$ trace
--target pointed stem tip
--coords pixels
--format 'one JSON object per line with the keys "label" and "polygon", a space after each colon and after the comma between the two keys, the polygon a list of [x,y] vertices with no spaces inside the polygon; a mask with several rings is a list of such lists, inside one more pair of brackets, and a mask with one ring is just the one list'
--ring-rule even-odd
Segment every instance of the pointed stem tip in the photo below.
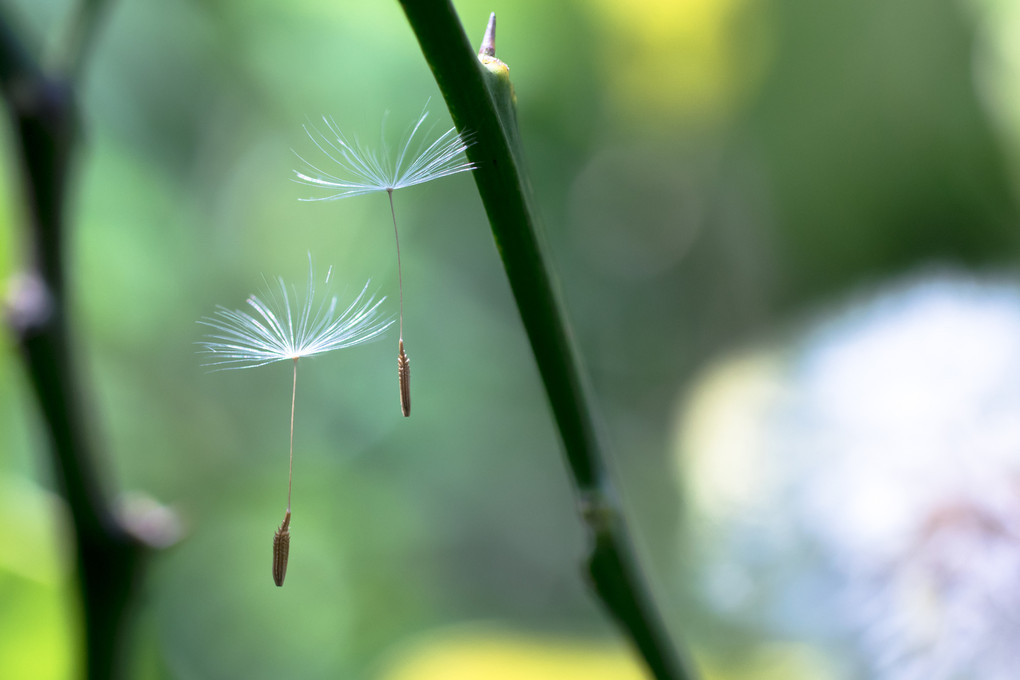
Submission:
{"label": "pointed stem tip", "polygon": [[495,42],[496,16],[494,12],[490,15],[488,24],[479,51],[479,56],[484,56],[495,57]]}

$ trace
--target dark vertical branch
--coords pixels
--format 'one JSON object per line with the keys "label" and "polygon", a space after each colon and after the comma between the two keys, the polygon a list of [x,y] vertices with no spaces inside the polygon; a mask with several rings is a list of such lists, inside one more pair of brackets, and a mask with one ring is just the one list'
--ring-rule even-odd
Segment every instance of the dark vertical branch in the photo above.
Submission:
{"label": "dark vertical branch", "polygon": [[550,403],[563,444],[565,457],[578,497],[579,512],[589,532],[591,546],[585,567],[595,593],[635,645],[654,677],[660,680],[684,680],[693,676],[678,655],[645,585],[630,534],[612,486],[582,374],[550,270],[544,261],[537,217],[530,203],[530,184],[522,169],[513,93],[507,66],[495,58],[495,20],[491,18],[479,55],[474,53],[449,0],[400,0],[460,133],[471,132],[473,143],[466,152],[476,168],[473,174]]}
{"label": "dark vertical branch", "polygon": [[[87,677],[95,680],[122,677],[128,611],[144,550],[143,544],[120,524],[99,478],[99,462],[89,434],[94,429],[85,405],[89,400],[73,358],[64,261],[67,232],[67,196],[79,138],[74,86],[70,80],[44,72],[14,30],[7,15],[0,15],[0,89],[5,100],[20,164],[30,262],[16,280],[6,305],[6,318],[18,344],[47,431],[56,479],[70,510],[74,535],[77,577],[82,603]],[[73,48],[76,54],[84,51],[83,44]]]}

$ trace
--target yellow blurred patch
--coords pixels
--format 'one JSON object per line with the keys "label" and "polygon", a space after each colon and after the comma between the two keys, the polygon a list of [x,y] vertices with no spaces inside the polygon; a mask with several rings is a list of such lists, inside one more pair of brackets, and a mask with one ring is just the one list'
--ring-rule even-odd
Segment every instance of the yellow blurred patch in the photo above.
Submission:
{"label": "yellow blurred patch", "polygon": [[679,118],[695,125],[709,125],[726,117],[758,81],[765,70],[770,34],[761,18],[750,14],[759,6],[751,0],[648,0],[637,4],[606,0],[597,0],[592,6],[596,21],[601,24],[606,53],[605,75],[616,96],[614,100],[624,115],[641,121]]}
{"label": "yellow blurred patch", "polygon": [[786,388],[783,383],[781,356],[766,349],[728,358],[710,367],[696,383],[690,394],[680,406],[675,427],[675,449],[682,479],[686,481],[686,495],[694,511],[711,515],[734,512],[736,508],[759,507],[774,494],[770,463],[762,458],[760,443],[765,437],[762,426],[770,409],[784,398]]}
{"label": "yellow blurred patch", "polygon": [[[449,629],[424,636],[397,653],[378,679],[382,680],[649,680],[650,676],[640,661],[622,641],[604,642],[559,636],[516,633],[487,626]],[[703,680],[827,680],[834,677],[828,659],[805,644],[774,643],[754,646],[738,658],[721,659],[696,654],[697,676]]]}
{"label": "yellow blurred patch", "polygon": [[71,566],[72,555],[67,554],[60,542],[63,533],[67,531],[63,504],[57,497],[21,477],[8,477],[0,475],[0,512],[5,519],[0,525],[0,572],[9,572],[20,577],[47,586],[56,586],[62,584]]}
{"label": "yellow blurred patch", "polygon": [[830,659],[820,651],[806,644],[792,643],[768,643],[755,646],[737,661],[729,659],[700,659],[699,669],[704,680],[834,680],[838,675]]}
{"label": "yellow blurred patch", "polygon": [[647,676],[639,663],[622,644],[587,641],[549,636],[536,636],[473,628],[447,631],[430,635],[414,643],[396,656],[388,670],[378,677],[384,680],[542,680],[646,680]]}
{"label": "yellow blurred patch", "polygon": [[74,590],[67,577],[70,559],[60,543],[64,519],[61,503],[54,496],[24,478],[0,476],[0,511],[6,520],[0,526],[0,659],[0,678],[30,678],[34,680],[58,680],[75,676],[72,653],[76,642],[75,618],[76,614]]}

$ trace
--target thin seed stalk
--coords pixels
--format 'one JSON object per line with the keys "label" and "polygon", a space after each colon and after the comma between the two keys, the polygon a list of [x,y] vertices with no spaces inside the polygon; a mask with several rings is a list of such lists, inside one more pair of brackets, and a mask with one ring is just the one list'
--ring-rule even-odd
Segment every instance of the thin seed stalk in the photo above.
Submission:
{"label": "thin seed stalk", "polygon": [[289,459],[288,487],[287,504],[284,521],[274,534],[272,575],[276,586],[282,587],[285,578],[289,556],[290,538],[289,526],[291,518],[291,505],[293,470],[293,452],[297,375],[298,357],[294,357],[293,362],[292,398],[290,414]]}
{"label": "thin seed stalk", "polygon": [[387,189],[394,230],[398,270],[399,308],[398,368],[398,383],[402,416],[410,417],[411,402],[410,389],[410,373],[409,360],[404,349],[403,326],[403,309],[402,272],[400,256],[399,237],[393,199],[393,189]]}
{"label": "thin seed stalk", "polygon": [[400,253],[399,238],[393,198],[393,189],[387,189],[387,193],[391,210],[391,215],[393,223],[396,249],[396,253],[398,269],[399,312],[399,339],[403,341],[403,306],[402,283],[402,271]]}
{"label": "thin seed stalk", "polygon": [[287,514],[289,519],[291,507],[292,479],[293,477],[293,458],[294,426],[295,416],[296,394],[297,375],[298,357],[293,358],[293,376],[292,399],[290,415],[289,457],[288,489],[287,504]]}

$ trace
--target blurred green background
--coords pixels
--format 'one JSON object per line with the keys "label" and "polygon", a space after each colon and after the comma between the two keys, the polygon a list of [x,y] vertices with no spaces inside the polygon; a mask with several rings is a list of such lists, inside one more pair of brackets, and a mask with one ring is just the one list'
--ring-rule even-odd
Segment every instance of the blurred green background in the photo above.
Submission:
{"label": "blurred green background", "polygon": [[[331,202],[301,203],[311,190],[290,180],[299,153],[315,156],[301,125],[329,114],[349,133],[374,144],[385,111],[395,131],[415,118],[428,98],[439,131],[450,124],[437,89],[397,3],[371,0],[123,0],[112,5],[82,92],[86,146],[77,171],[70,258],[78,352],[94,388],[90,405],[111,488],[148,495],[180,513],[184,538],[152,562],[137,619],[138,678],[501,678],[640,678],[617,634],[587,593],[577,570],[585,543],[545,400],[471,177],[461,175],[395,194],[402,239],[406,338],[414,372],[414,416],[401,419],[396,395],[395,338],[303,361],[298,386],[291,560],[286,587],[277,590],[270,579],[270,541],[285,506],[290,366],[210,374],[195,351],[200,319],[220,304],[237,308],[272,275],[303,283],[309,254],[352,293],[369,278],[396,314],[397,274],[386,199],[378,194]],[[988,0],[816,3],[788,0],[464,1],[454,2],[474,44],[479,42],[490,11],[498,13],[497,54],[511,66],[524,142],[548,248],[604,423],[625,504],[669,626],[691,643],[710,678],[818,677],[818,659],[795,645],[778,649],[740,637],[698,606],[681,538],[681,481],[670,445],[676,406],[695,373],[726,352],[782,333],[856,292],[937,263],[975,274],[1015,269],[1020,239],[1016,197],[1020,136],[1020,20],[1010,3]],[[0,339],[0,678],[73,678],[77,633],[62,508],[55,498],[36,411],[8,335]],[[24,261],[19,184],[6,126],[0,189],[0,276],[8,278]],[[22,0],[11,3],[24,34],[51,53],[66,29],[67,1]]]}

